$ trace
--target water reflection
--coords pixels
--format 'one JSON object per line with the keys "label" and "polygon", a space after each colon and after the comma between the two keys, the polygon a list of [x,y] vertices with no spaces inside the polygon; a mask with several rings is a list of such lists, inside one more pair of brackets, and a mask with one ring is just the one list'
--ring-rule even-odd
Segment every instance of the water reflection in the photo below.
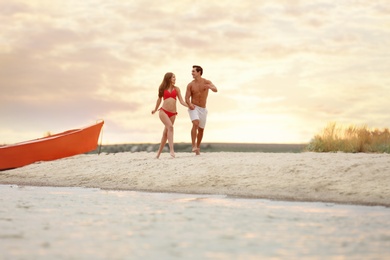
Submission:
{"label": "water reflection", "polygon": [[345,258],[384,259],[390,256],[390,229],[390,208],[316,203],[302,203],[247,199],[235,199],[222,196],[146,193],[126,191],[108,191],[96,189],[68,188],[21,187],[0,185],[1,198],[0,219],[0,247],[6,258],[89,258],[100,259],[149,258],[155,259],[180,257],[194,259],[205,258],[244,259],[273,258],[277,259],[292,258],[322,258],[331,259]]}

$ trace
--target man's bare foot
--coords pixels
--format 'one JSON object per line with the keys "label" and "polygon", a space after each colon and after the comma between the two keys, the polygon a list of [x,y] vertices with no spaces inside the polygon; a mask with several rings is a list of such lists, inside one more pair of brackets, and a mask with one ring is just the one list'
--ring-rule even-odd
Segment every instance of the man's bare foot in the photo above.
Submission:
{"label": "man's bare foot", "polygon": [[171,158],[175,158],[175,156],[174,152],[171,152],[170,154]]}
{"label": "man's bare foot", "polygon": [[193,147],[192,149],[193,150],[191,151],[196,153],[198,149],[197,147]]}
{"label": "man's bare foot", "polygon": [[197,148],[195,152],[197,154],[195,155],[200,155],[200,148]]}

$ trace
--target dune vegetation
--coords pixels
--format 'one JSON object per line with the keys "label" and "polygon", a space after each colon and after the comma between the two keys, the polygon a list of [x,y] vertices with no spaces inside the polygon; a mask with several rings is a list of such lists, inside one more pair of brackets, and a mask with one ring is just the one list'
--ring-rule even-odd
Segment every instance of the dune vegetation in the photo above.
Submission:
{"label": "dune vegetation", "polygon": [[380,129],[369,129],[366,125],[360,126],[353,125],[347,126],[340,126],[333,122],[327,125],[320,134],[314,136],[306,148],[307,151],[320,152],[339,152],[357,153],[361,152],[366,153],[390,153],[390,132],[388,128]]}

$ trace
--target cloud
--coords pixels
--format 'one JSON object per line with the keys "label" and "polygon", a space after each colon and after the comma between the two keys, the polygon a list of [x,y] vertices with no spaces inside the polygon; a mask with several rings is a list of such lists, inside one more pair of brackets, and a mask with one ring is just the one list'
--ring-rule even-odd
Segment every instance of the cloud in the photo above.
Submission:
{"label": "cloud", "polygon": [[[200,63],[205,69],[205,76],[219,88],[219,92],[209,94],[210,128],[206,138],[233,141],[231,134],[237,131],[251,128],[264,133],[263,137],[247,135],[249,141],[264,142],[271,132],[278,132],[277,138],[284,141],[283,130],[289,128],[288,137],[299,141],[311,139],[307,134],[330,121],[369,122],[379,127],[385,126],[389,120],[386,99],[390,84],[388,50],[390,43],[388,7],[385,0],[372,2],[344,0],[335,4],[331,0],[262,1],[254,5],[252,1],[232,1],[225,3],[214,1],[173,1],[165,5],[153,0],[137,1],[36,1],[11,1],[0,3],[0,91],[1,142],[15,142],[15,136],[26,137],[37,133],[39,126],[33,122],[40,121],[45,132],[52,124],[61,129],[100,118],[107,120],[105,135],[111,138],[132,136],[139,142],[159,141],[162,126],[157,117],[150,116],[150,111],[155,105],[157,89],[165,72],[173,71],[184,96],[186,86],[192,79],[190,73],[191,65]],[[184,108],[179,108],[180,115],[175,124],[179,130],[175,134],[176,141],[188,141],[188,119]],[[239,117],[240,125],[232,124]]]}

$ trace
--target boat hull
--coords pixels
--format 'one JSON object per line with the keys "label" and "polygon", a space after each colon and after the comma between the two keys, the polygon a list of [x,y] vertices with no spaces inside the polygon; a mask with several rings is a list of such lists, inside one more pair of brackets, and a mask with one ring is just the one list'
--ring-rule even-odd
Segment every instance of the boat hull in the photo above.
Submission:
{"label": "boat hull", "polygon": [[21,167],[39,161],[50,161],[88,152],[96,149],[98,144],[99,137],[104,121],[100,122],[84,128],[71,130],[57,134],[42,138],[24,142],[0,147],[0,170],[4,170]]}

